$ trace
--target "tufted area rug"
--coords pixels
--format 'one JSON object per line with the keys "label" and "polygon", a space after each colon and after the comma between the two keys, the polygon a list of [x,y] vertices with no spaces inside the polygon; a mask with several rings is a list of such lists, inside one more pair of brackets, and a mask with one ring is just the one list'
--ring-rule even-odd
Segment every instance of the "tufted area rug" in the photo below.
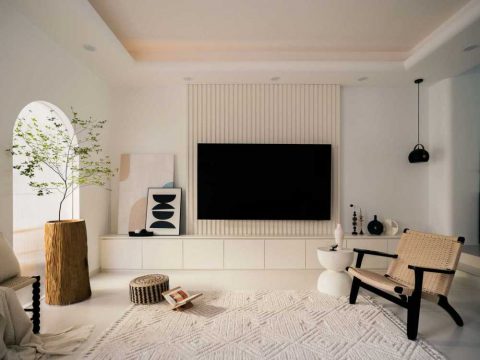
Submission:
{"label": "tufted area rug", "polygon": [[404,325],[398,318],[370,299],[359,296],[357,305],[349,305],[347,298],[336,298],[313,291],[230,291],[226,292],[205,292],[204,296],[194,301],[195,306],[182,312],[171,311],[166,301],[156,305],[132,305],[123,316],[108,329],[83,356],[88,359],[236,359],[240,360],[259,359],[445,359],[442,355],[423,340],[411,341],[407,339]]}

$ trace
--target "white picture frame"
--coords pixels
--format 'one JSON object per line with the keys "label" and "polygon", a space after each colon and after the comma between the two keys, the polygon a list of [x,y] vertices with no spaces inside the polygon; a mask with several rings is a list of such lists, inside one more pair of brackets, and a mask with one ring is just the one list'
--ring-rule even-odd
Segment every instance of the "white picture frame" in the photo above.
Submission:
{"label": "white picture frame", "polygon": [[180,235],[181,196],[181,188],[148,188],[147,197],[147,206],[145,230],[154,232],[154,235]]}

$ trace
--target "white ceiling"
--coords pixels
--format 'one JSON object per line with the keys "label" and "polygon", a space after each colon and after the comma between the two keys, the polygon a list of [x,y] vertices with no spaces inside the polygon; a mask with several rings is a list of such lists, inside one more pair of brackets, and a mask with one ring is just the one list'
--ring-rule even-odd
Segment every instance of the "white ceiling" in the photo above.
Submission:
{"label": "white ceiling", "polygon": [[[467,46],[480,43],[480,0],[461,1],[429,0],[311,0],[256,0],[259,6],[247,7],[254,0],[225,0],[216,2],[239,18],[226,34],[216,34],[213,30],[217,25],[213,24],[204,32],[194,33],[207,18],[213,22],[218,10],[206,11],[215,4],[214,0],[173,0],[169,1],[151,0],[77,0],[73,1],[55,0],[42,0],[40,7],[37,0],[13,0],[8,3],[76,58],[115,86],[145,86],[188,82],[201,83],[269,83],[273,77],[279,77],[281,83],[333,83],[345,85],[412,85],[415,78],[424,76],[427,85],[447,77],[455,76],[480,64],[480,47],[468,53],[462,50]],[[129,52],[117,31],[101,17],[91,3],[100,8],[108,4],[125,15],[124,6],[131,9],[133,22],[148,23],[148,26],[127,26],[124,31],[131,31],[137,35],[150,31],[153,39],[145,37],[138,43],[145,58]],[[312,16],[307,11],[306,18],[311,22],[303,27],[299,11],[305,13],[304,7],[319,9],[319,5],[332,3],[331,9],[342,9],[330,23],[343,34],[348,33],[354,36],[355,42],[343,35],[338,47],[326,48],[322,34],[314,33],[322,27],[312,22]],[[271,18],[275,26],[282,29],[282,39],[276,31],[267,31],[259,40],[237,32],[236,26],[246,30],[256,18],[255,25],[269,29]],[[277,4],[282,10],[282,17],[286,24],[282,27],[273,11],[260,25],[258,15],[252,13],[252,19],[247,18],[245,11],[267,13],[269,9],[266,4]],[[235,46],[225,48],[226,41],[217,43],[213,38],[233,39],[235,34],[240,37]],[[144,11],[144,3],[163,11],[153,17]],[[357,31],[348,30],[357,13],[366,22],[362,25],[356,22]],[[301,10],[290,7],[292,21],[286,16],[287,6],[297,2],[304,5]],[[272,44],[289,43],[294,47],[273,48]],[[85,51],[84,44],[90,44],[97,48],[95,52]],[[154,42],[151,52],[139,45]],[[306,45],[302,48],[293,39],[303,38]],[[181,25],[186,19],[193,23],[184,29]],[[366,30],[374,39],[358,34]],[[330,18],[321,11],[319,16],[326,21]],[[210,6],[197,11],[199,3]],[[165,33],[156,31],[156,27],[165,28]],[[390,21],[385,21],[382,14],[388,14]],[[140,12],[147,17],[143,20],[138,18]],[[211,39],[204,38],[207,33],[213,35]],[[368,77],[367,81],[359,82],[361,77]],[[193,4],[190,10],[186,8],[188,4]],[[391,36],[391,43],[385,40]],[[317,45],[312,43],[319,38]],[[402,19],[400,26],[397,18]]]}
{"label": "white ceiling", "polygon": [[324,60],[406,60],[412,49],[468,2],[467,0],[222,0],[88,0],[135,60],[166,61],[207,61]]}

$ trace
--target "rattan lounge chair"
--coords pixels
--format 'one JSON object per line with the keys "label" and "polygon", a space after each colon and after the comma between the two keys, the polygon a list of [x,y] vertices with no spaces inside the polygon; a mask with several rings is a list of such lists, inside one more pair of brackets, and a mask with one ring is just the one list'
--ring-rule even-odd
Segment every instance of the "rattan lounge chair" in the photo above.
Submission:
{"label": "rattan lounge chair", "polygon": [[33,333],[39,333],[40,329],[40,276],[20,276],[20,267],[17,259],[10,245],[6,241],[1,232],[0,234],[0,287],[5,287],[10,288],[16,291],[27,287],[32,286],[32,308],[25,308],[24,310],[32,313],[31,320],[33,324]]}
{"label": "rattan lounge chair", "polygon": [[[464,241],[463,237],[452,237],[419,232],[405,229],[397,248],[397,254],[389,254],[377,251],[354,249],[357,254],[356,268],[348,267],[348,271],[353,277],[350,299],[350,304],[355,304],[359,289],[361,287],[387,299],[407,309],[408,313],[407,320],[407,335],[410,340],[417,339],[421,298],[437,301],[438,305],[448,312],[458,326],[463,326],[463,320],[447,300],[448,293],[455,273]],[[368,255],[388,257],[393,259],[385,275],[378,274],[361,268],[364,255]]]}

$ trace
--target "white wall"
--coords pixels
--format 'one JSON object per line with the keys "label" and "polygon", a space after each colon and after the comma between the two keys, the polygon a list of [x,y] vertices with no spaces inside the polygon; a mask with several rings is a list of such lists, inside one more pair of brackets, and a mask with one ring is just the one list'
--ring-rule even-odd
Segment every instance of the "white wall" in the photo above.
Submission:
{"label": "white wall", "polygon": [[[346,231],[351,231],[351,209],[347,206],[352,202],[361,205],[369,219],[376,213],[382,218],[392,218],[397,220],[402,228],[406,226],[429,231],[428,214],[428,164],[409,164],[407,157],[416,142],[416,89],[413,83],[408,87],[385,88],[371,87],[346,87],[342,89],[342,135],[341,202],[342,222]],[[113,159],[117,165],[121,152],[165,152],[175,153],[175,185],[185,189],[187,185],[187,152],[188,144],[186,104],[186,87],[182,85],[167,85],[159,87],[116,89],[113,94],[113,104],[112,153]],[[112,232],[116,232],[116,226],[118,198],[114,179],[112,198]],[[424,143],[428,148],[426,127],[427,119],[425,113],[422,125]],[[184,223],[181,230],[185,231]]]}
{"label": "white wall", "polygon": [[[402,229],[406,227],[428,231],[430,228],[428,220],[428,175],[429,163],[412,164],[408,163],[408,155],[416,143],[417,137],[417,92],[414,83],[410,87],[344,87],[342,94],[342,157],[341,184],[342,222],[346,230],[350,232],[352,228],[351,224],[352,210],[348,204],[353,203],[361,207],[366,218],[364,232],[369,221],[377,214],[381,220],[387,218],[395,219]],[[421,142],[429,149],[427,132],[426,101],[425,92],[423,92],[420,105],[424,104],[421,116]]]}
{"label": "white wall", "polygon": [[430,205],[429,212],[430,222],[433,230],[441,233],[465,236],[466,244],[475,244],[479,242],[479,227],[480,155],[480,67],[461,76],[444,80],[430,87],[429,92],[429,106],[431,110],[429,120],[431,151],[431,159],[429,179]]}
{"label": "white wall", "polygon": [[[4,233],[8,240],[12,241],[12,158],[3,150],[11,146],[13,125],[19,113],[25,105],[36,100],[44,100],[56,105],[69,115],[70,106],[74,106],[77,111],[82,115],[105,119],[109,119],[109,90],[106,83],[53,42],[40,30],[34,26],[22,15],[12,8],[12,3],[2,1],[0,5],[0,64],[0,140],[0,231]],[[90,270],[99,268],[98,236],[109,231],[109,192],[98,188],[86,188],[81,191],[80,216],[86,219],[88,229]],[[104,143],[108,152],[108,142]]]}
{"label": "white wall", "polygon": [[[188,147],[187,136],[187,107],[186,87],[182,85],[163,86],[140,88],[116,88],[113,93],[112,118],[116,119],[111,124],[111,154],[114,167],[119,168],[120,153],[171,153],[175,154],[174,182],[176,187],[187,188],[187,155]],[[112,184],[111,218],[112,232],[117,233],[118,179],[113,179]],[[181,233],[185,233],[185,211],[181,216]],[[186,197],[183,193],[182,200],[182,210],[185,210]]]}

